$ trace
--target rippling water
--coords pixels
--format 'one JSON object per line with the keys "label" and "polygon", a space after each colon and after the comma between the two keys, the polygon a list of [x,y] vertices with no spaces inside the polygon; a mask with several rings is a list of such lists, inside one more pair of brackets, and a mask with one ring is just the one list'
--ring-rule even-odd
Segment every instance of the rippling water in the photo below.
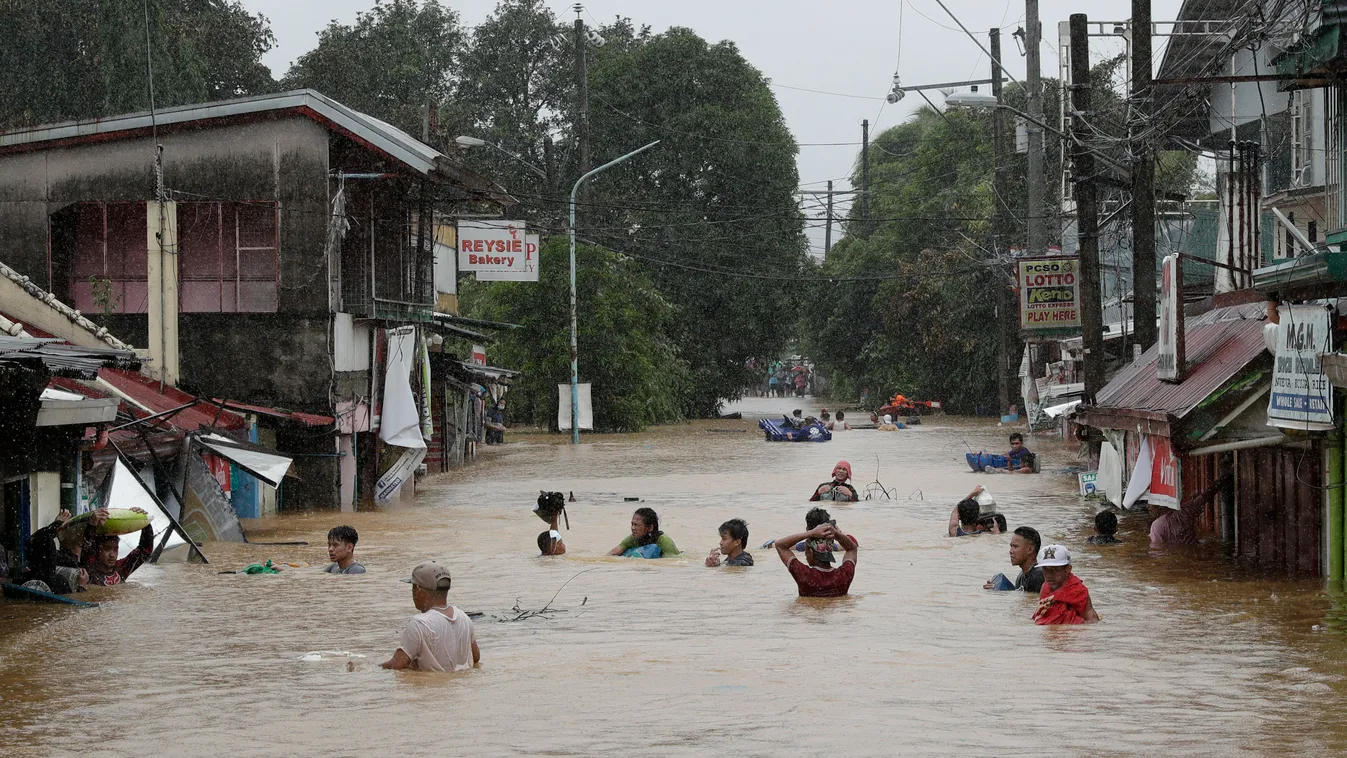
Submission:
{"label": "rippling water", "polygon": [[[208,566],[146,566],[126,586],[90,591],[98,610],[0,603],[0,755],[595,755],[603,753],[775,755],[793,753],[964,755],[1333,754],[1347,747],[1333,714],[1344,704],[1347,613],[1340,588],[1244,573],[1209,545],[1163,554],[1147,550],[1145,516],[1123,518],[1118,548],[1085,546],[1093,509],[1075,496],[1074,452],[1041,440],[1030,445],[1047,453],[1044,475],[989,477],[966,472],[963,451],[1004,448],[1004,433],[986,422],[935,418],[924,426],[893,433],[852,430],[825,444],[765,444],[752,421],[704,422],[637,435],[593,437],[575,449],[552,437],[513,437],[469,469],[431,481],[412,508],[347,515],[320,513],[246,522],[254,541],[308,540],[309,547],[210,544]],[[1005,535],[952,540],[943,536],[951,506],[977,483],[986,483],[1013,526],[1028,524],[1069,545],[1104,622],[1089,627],[1043,628],[1032,625],[1033,598],[981,590],[984,579],[1008,567]],[[859,488],[876,477],[899,498],[831,506],[838,523],[862,542],[851,597],[803,601],[765,540],[802,530],[807,495],[840,457],[851,461]],[[476,623],[483,667],[457,676],[380,671],[412,609],[404,572],[427,557],[449,564],[455,575],[452,603],[488,614]],[[628,532],[629,496],[655,508],[684,557],[645,562],[600,557]],[[534,538],[543,526],[528,510],[540,488],[574,490],[565,558],[537,558]],[[758,566],[733,571],[702,566],[722,520],[746,518]],[[347,521],[361,532],[357,555],[371,573],[352,577],[324,576],[326,529]],[[265,558],[314,564],[276,576],[219,575]],[[504,621],[555,596],[551,618]],[[302,654],[321,650],[347,651],[365,658],[337,657],[301,662]],[[761,413],[792,401],[752,400],[742,407]]]}

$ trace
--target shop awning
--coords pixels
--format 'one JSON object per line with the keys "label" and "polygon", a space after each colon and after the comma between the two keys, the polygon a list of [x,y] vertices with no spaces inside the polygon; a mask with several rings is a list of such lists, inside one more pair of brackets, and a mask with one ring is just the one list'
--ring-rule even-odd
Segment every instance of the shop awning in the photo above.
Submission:
{"label": "shop awning", "polygon": [[237,446],[229,439],[220,435],[211,434],[199,437],[195,440],[210,452],[226,459],[253,476],[275,488],[280,485],[292,463],[292,459],[278,454],[262,452]]}

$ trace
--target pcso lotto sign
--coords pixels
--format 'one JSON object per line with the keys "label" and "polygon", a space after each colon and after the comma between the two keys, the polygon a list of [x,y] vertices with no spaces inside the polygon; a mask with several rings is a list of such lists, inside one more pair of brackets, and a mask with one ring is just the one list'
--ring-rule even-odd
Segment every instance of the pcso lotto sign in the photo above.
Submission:
{"label": "pcso lotto sign", "polygon": [[1078,260],[1074,257],[1059,257],[1022,259],[1017,262],[1021,329],[1028,331],[1077,329],[1081,326],[1079,298],[1080,294]]}
{"label": "pcso lotto sign", "polygon": [[459,270],[463,272],[475,272],[479,280],[508,281],[538,281],[538,236],[526,234],[524,222],[500,220],[464,221],[459,223]]}

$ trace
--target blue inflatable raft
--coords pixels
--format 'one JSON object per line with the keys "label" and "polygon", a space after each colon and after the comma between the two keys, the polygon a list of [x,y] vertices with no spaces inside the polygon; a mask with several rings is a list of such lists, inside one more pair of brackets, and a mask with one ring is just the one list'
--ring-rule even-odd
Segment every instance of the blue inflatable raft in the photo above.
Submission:
{"label": "blue inflatable raft", "polygon": [[787,442],[820,442],[832,440],[832,433],[819,421],[796,428],[787,418],[781,420],[760,419],[759,424],[765,435],[766,441]]}
{"label": "blue inflatable raft", "polygon": [[973,472],[983,472],[989,468],[993,468],[1004,469],[1008,468],[1009,462],[1006,456],[997,454],[982,452],[975,453],[971,452],[966,453],[966,460]]}

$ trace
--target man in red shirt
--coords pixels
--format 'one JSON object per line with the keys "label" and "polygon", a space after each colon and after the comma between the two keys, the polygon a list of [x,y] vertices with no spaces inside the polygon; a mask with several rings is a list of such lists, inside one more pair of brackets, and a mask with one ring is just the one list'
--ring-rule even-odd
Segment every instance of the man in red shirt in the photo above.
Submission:
{"label": "man in red shirt", "polygon": [[1040,601],[1033,618],[1038,625],[1078,624],[1098,621],[1099,617],[1093,606],[1088,589],[1072,571],[1069,549],[1061,545],[1047,545],[1040,550],[1037,562],[1043,573],[1044,581],[1040,594]]}
{"label": "man in red shirt", "polygon": [[[858,550],[856,541],[838,529],[834,522],[829,521],[818,525],[808,531],[781,538],[775,541],[775,547],[780,558],[797,584],[800,597],[834,597],[846,595],[854,577]],[[807,540],[804,552],[807,564],[801,562],[794,556],[793,545],[802,540]],[[845,551],[840,567],[833,567],[834,559],[832,544],[834,540]]]}

